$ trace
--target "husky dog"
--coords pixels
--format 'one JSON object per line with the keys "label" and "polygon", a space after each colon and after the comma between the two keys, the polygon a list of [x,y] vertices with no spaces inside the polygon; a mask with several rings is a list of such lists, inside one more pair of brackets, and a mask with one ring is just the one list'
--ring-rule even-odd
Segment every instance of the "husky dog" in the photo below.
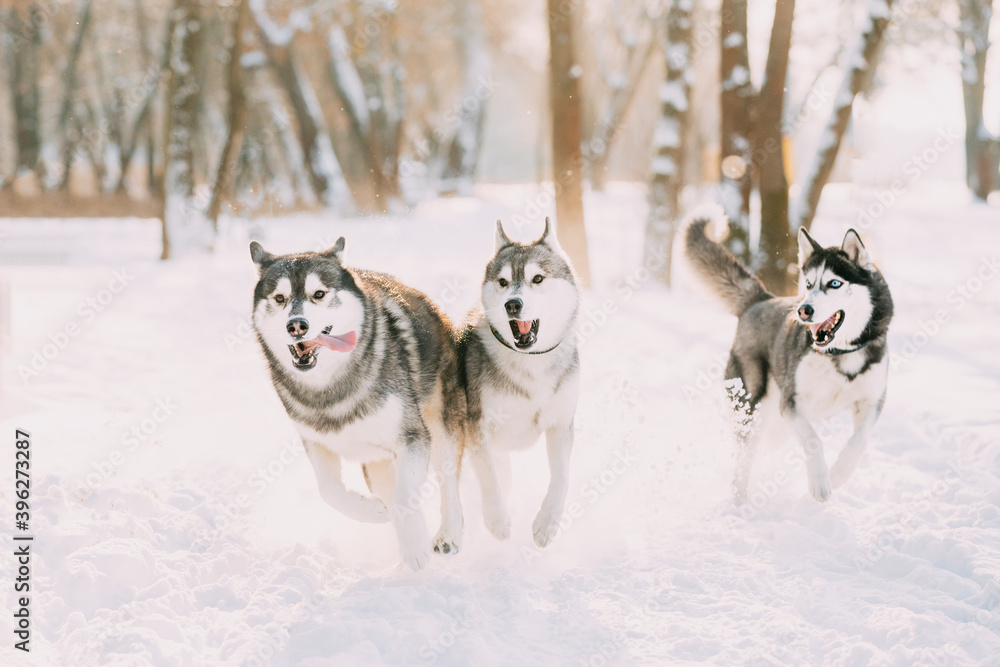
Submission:
{"label": "husky dog", "polygon": [[[751,415],[760,411],[762,423],[750,434],[741,433],[733,490],[736,503],[746,500],[748,479],[755,450],[765,430],[789,426],[804,446],[810,492],[818,501],[827,501],[834,487],[842,485],[856,468],[885,401],[888,366],[887,333],[894,307],[887,284],[854,229],[847,231],[841,247],[823,248],[801,227],[798,234],[798,258],[802,278],[799,297],[775,298],[727,249],[705,237],[708,225],[724,230],[726,218],[720,209],[713,214],[694,218],[686,230],[686,253],[700,278],[712,286],[739,320],[726,371],[727,387],[737,407]],[[833,466],[828,470],[821,443],[811,424],[844,410],[852,411],[854,432]]]}
{"label": "husky dog", "polygon": [[[269,366],[276,391],[302,439],[324,500],[344,515],[363,522],[394,522],[403,559],[415,571],[428,562],[431,544],[419,501],[419,487],[426,480],[429,460],[433,460],[441,484],[442,524],[433,544],[436,552],[457,553],[463,528],[457,481],[465,398],[457,379],[457,359],[450,323],[423,294],[386,275],[343,266],[344,241],[342,237],[326,252],[274,256],[256,242],[250,243],[251,258],[259,266],[260,277],[254,292],[253,325]],[[361,462],[371,497],[347,490],[341,477],[341,458]]]}
{"label": "husky dog", "polygon": [[509,451],[530,447],[545,433],[551,479],[545,498],[532,526],[535,543],[544,548],[555,536],[568,491],[570,455],[574,436],[573,423],[579,389],[579,360],[574,329],[580,299],[573,270],[557,239],[555,227],[547,220],[543,235],[528,246],[512,241],[497,221],[495,254],[486,267],[480,308],[472,312],[458,338],[459,357],[466,393],[468,416],[465,452],[478,476],[482,490],[484,523],[493,535],[501,540],[510,536],[511,521],[506,498],[509,482]]}

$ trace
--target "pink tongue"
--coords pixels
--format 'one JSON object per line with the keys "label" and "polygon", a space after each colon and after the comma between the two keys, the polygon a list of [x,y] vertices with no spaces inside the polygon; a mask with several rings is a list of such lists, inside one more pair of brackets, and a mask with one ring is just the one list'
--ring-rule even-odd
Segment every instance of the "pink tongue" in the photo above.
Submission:
{"label": "pink tongue", "polygon": [[355,331],[351,331],[341,335],[333,335],[321,334],[312,340],[301,343],[299,345],[301,351],[306,351],[315,347],[324,347],[336,351],[346,352],[350,351],[355,347],[357,340],[357,335]]}
{"label": "pink tongue", "polygon": [[532,321],[522,321],[518,320],[517,323],[518,329],[521,334],[526,334],[530,333],[532,326]]}
{"label": "pink tongue", "polygon": [[823,325],[825,323],[821,323],[817,324],[810,324],[809,327],[814,338],[815,338],[819,330]]}

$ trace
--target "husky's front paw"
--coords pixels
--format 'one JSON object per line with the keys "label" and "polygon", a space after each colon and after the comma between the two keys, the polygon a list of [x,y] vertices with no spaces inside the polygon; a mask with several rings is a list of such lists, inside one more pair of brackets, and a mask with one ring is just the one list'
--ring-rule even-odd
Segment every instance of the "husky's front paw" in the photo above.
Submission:
{"label": "husky's front paw", "polygon": [[461,529],[456,532],[452,530],[447,530],[443,525],[433,540],[433,552],[443,554],[456,554],[460,551]]}
{"label": "husky's front paw", "polygon": [[484,508],[483,515],[484,523],[489,531],[499,540],[505,540],[509,538],[511,533],[511,518],[510,514],[505,507],[501,506],[490,508]]}
{"label": "husky's front paw", "polygon": [[830,476],[825,472],[821,475],[809,475],[809,484],[810,492],[815,499],[820,502],[825,502],[832,496],[832,490]]}
{"label": "husky's front paw", "polygon": [[420,571],[429,563],[431,550],[429,546],[426,542],[410,544],[400,542],[400,553],[403,560],[413,571]]}
{"label": "husky's front paw", "polygon": [[532,525],[534,541],[539,548],[544,548],[550,544],[557,535],[559,528],[558,522],[555,516],[543,509],[536,517]]}
{"label": "husky's front paw", "polygon": [[350,518],[361,522],[370,523],[385,523],[391,521],[392,517],[389,509],[383,501],[375,497],[363,496],[357,493],[353,499],[345,507],[341,508],[343,513]]}

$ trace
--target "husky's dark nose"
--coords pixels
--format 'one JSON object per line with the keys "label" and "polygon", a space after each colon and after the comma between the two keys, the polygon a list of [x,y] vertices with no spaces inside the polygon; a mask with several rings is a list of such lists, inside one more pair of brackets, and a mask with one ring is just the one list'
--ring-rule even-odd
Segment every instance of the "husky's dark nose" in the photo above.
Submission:
{"label": "husky's dark nose", "polygon": [[802,321],[807,321],[811,318],[814,313],[814,310],[812,306],[808,304],[805,304],[798,309],[798,313],[799,317]]}
{"label": "husky's dark nose", "polygon": [[519,298],[510,298],[505,304],[506,311],[509,317],[516,318],[520,315],[523,304],[522,300]]}
{"label": "husky's dark nose", "polygon": [[286,326],[288,333],[294,337],[299,338],[303,336],[308,332],[309,326],[308,320],[300,316],[289,320]]}

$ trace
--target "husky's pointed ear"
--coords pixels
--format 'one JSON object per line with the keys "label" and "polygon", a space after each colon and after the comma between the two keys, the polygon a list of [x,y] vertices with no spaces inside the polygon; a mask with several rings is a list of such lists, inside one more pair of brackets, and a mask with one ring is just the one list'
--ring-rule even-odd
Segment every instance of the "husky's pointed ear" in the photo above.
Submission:
{"label": "husky's pointed ear", "polygon": [[870,255],[864,246],[857,232],[853,229],[849,229],[845,235],[842,246],[842,250],[846,253],[851,261],[863,268],[868,269],[872,269],[872,263]]}
{"label": "husky's pointed ear", "polygon": [[254,263],[257,264],[259,269],[262,270],[275,261],[276,257],[264,249],[262,245],[256,241],[252,241],[249,246],[251,257]]}
{"label": "husky's pointed ear", "polygon": [[320,253],[321,256],[328,259],[333,259],[339,263],[343,263],[343,255],[346,242],[344,237],[340,237],[332,248]]}
{"label": "husky's pointed ear", "polygon": [[514,242],[508,237],[503,228],[502,222],[499,218],[496,224],[495,251],[497,252],[507,245],[511,245]]}
{"label": "husky's pointed ear", "polygon": [[544,244],[555,250],[561,250],[561,247],[559,243],[556,224],[547,216],[545,219],[545,227],[542,235],[536,243]]}
{"label": "husky's pointed ear", "polygon": [[798,262],[800,267],[804,267],[810,256],[815,252],[823,249],[808,233],[804,227],[800,227],[798,233]]}

